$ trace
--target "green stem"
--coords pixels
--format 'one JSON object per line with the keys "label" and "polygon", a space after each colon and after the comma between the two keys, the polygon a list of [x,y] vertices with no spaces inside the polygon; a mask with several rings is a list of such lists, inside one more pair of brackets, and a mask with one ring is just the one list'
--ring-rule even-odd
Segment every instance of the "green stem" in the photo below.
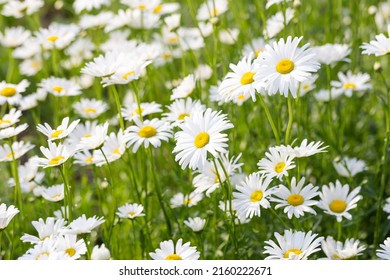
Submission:
{"label": "green stem", "polygon": [[281,222],[285,229],[291,228],[284,222],[284,221],[276,212],[271,206],[270,208],[269,208],[272,214]]}
{"label": "green stem", "polygon": [[259,95],[260,103],[263,108],[266,115],[269,123],[273,132],[276,142],[277,145],[280,145],[280,140],[276,127],[269,110],[266,104],[265,103],[263,96],[260,93]]}
{"label": "green stem", "polygon": [[136,231],[135,226],[134,219],[131,220],[132,226],[133,240],[133,244],[131,252],[132,254],[132,259],[135,260],[136,258],[137,244]]}
{"label": "green stem", "polygon": [[[63,179],[64,185],[64,192],[65,200],[66,202],[64,212],[65,210],[65,219],[69,221],[72,221],[72,196],[70,188],[66,174],[66,170],[65,165],[61,165],[63,166],[59,166],[59,168],[61,175]],[[68,209],[66,209],[66,204],[68,207]]]}
{"label": "green stem", "polygon": [[337,230],[338,228],[337,237],[337,241],[340,241],[341,240],[342,232],[342,224],[341,222],[337,222]]}
{"label": "green stem", "polygon": [[121,104],[116,87],[117,86],[113,85],[110,88],[113,93],[115,100],[116,105],[119,117],[119,120],[120,126],[123,132],[125,129],[124,120],[122,115],[121,108]]}
{"label": "green stem", "polygon": [[291,133],[293,121],[293,117],[292,102],[292,98],[289,94],[288,99],[288,114],[289,118],[287,127],[286,132],[285,139],[285,143],[287,146],[290,142],[291,138]]}
{"label": "green stem", "polygon": [[[10,140],[9,145],[11,151],[12,159],[11,165],[12,175],[15,181],[14,203],[19,208],[21,215],[23,212],[23,208],[22,197],[20,181],[19,179],[18,164],[17,160],[15,159],[15,155],[12,146],[12,140],[11,142]],[[21,217],[23,216],[22,214]]]}
{"label": "green stem", "polygon": [[8,69],[6,78],[6,82],[11,83],[13,82],[13,75],[15,67],[15,60],[13,56],[13,51],[10,47],[9,52],[9,57],[8,61],[9,61]]}
{"label": "green stem", "polygon": [[138,112],[140,120],[143,121],[142,110],[141,105],[141,101],[140,99],[138,87],[133,83],[131,84],[133,88],[133,90],[135,95],[138,108]]}

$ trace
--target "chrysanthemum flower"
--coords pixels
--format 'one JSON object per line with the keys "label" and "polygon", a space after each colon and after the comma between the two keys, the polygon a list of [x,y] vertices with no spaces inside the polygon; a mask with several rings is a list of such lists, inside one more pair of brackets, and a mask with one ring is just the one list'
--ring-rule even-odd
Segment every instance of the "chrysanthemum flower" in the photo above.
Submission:
{"label": "chrysanthemum flower", "polygon": [[186,195],[185,195],[182,193],[178,193],[173,196],[170,201],[170,204],[172,208],[175,208],[183,206],[190,207],[197,205],[203,198],[204,197],[202,193],[191,192],[190,194]]}
{"label": "chrysanthemum flower", "polygon": [[10,17],[21,18],[24,16],[32,15],[45,5],[43,0],[26,0],[22,1],[20,0],[13,0],[11,1],[4,1],[7,3],[3,6],[2,13],[5,17],[6,16]]}
{"label": "chrysanthemum flower", "polygon": [[274,235],[278,243],[277,245],[273,240],[265,241],[266,244],[264,254],[268,254],[271,255],[265,258],[267,260],[278,259],[301,260],[307,260],[310,255],[320,250],[319,246],[324,237],[318,237],[317,238],[318,234],[313,234],[312,231],[307,232],[307,233],[300,231],[293,232],[292,230],[285,230],[283,236],[275,231]]}
{"label": "chrysanthemum flower", "polygon": [[290,35],[286,41],[281,38],[278,42],[274,42],[272,46],[266,45],[265,50],[254,62],[257,66],[256,73],[254,76],[254,85],[259,91],[264,87],[269,95],[275,95],[278,91],[287,98],[290,92],[295,99],[297,96],[297,90],[300,83],[306,80],[321,67],[315,58],[315,53],[309,49],[309,43],[300,48],[298,46],[303,37],[296,38],[292,39]]}
{"label": "chrysanthemum flower", "polygon": [[366,170],[367,168],[366,163],[362,160],[360,160],[356,158],[345,157],[339,161],[333,161],[333,165],[339,175],[345,177],[352,177],[361,172]]}
{"label": "chrysanthemum flower", "polygon": [[53,23],[46,28],[42,28],[35,33],[36,38],[38,39],[43,48],[47,50],[56,49],[63,49],[69,45],[76,37],[79,31],[79,27],[74,24],[63,24]]}
{"label": "chrysanthemum flower", "polygon": [[376,252],[377,257],[381,259],[388,260],[390,260],[390,237],[388,237],[384,242],[384,244],[380,244],[380,248],[382,249],[377,249]]}
{"label": "chrysanthemum flower", "polygon": [[14,205],[7,206],[6,204],[2,203],[0,206],[0,231],[5,229],[13,218],[14,218],[14,216],[20,212]]}
{"label": "chrysanthemum flower", "polygon": [[146,102],[140,103],[140,107],[139,108],[137,102],[132,102],[131,104],[127,105],[126,105],[121,109],[123,117],[125,120],[132,121],[136,118],[140,119],[140,116],[144,117],[145,116],[152,114],[161,112],[161,105],[155,102]]}
{"label": "chrysanthemum flower", "polygon": [[62,121],[60,125],[55,129],[51,128],[50,124],[45,123],[44,125],[38,124],[37,126],[37,130],[47,136],[49,141],[52,141],[65,138],[66,137],[73,131],[80,121],[79,119],[74,121],[73,122],[69,124],[69,117],[65,117]]}
{"label": "chrysanthemum flower", "polygon": [[0,119],[0,129],[3,129],[11,126],[19,122],[21,115],[22,117],[22,112],[19,110],[14,109],[16,108],[12,108],[9,112],[2,117]]}
{"label": "chrysanthemum flower", "polygon": [[231,63],[229,67],[233,71],[228,73],[219,86],[218,90],[219,94],[227,100],[231,100],[236,98],[242,95],[246,97],[251,96],[253,101],[257,100],[256,99],[256,90],[254,84],[255,66],[252,61],[252,55],[245,57],[235,65]]}
{"label": "chrysanthemum flower", "polygon": [[90,132],[82,137],[77,145],[77,149],[84,150],[84,149],[91,150],[97,149],[101,147],[104,143],[107,136],[108,128],[109,124],[110,123],[106,122],[103,124],[94,126]]}
{"label": "chrysanthemum flower", "polygon": [[28,87],[31,83],[26,80],[23,80],[17,84],[8,83],[4,81],[0,81],[0,105],[2,105],[7,102],[11,105],[18,105],[22,97],[21,93],[25,92]]}
{"label": "chrysanthemum flower", "polygon": [[320,188],[315,187],[311,184],[304,186],[305,181],[305,177],[302,177],[300,181],[297,184],[295,176],[291,180],[291,189],[283,185],[279,185],[276,189],[274,195],[274,196],[278,198],[271,198],[271,202],[276,202],[278,203],[275,208],[276,209],[284,207],[284,212],[287,213],[288,218],[290,219],[294,216],[297,218],[304,216],[304,212],[308,212],[316,215],[316,211],[311,207],[318,203],[318,201],[312,199],[319,194],[318,189]]}
{"label": "chrysanthemum flower", "polygon": [[128,127],[125,131],[126,136],[125,139],[127,143],[127,147],[133,146],[132,151],[134,154],[142,144],[148,149],[150,143],[155,148],[161,146],[161,141],[165,141],[167,142],[172,135],[171,132],[171,126],[166,122],[158,119],[146,120],[143,122],[136,118],[135,117],[134,121],[136,125]]}
{"label": "chrysanthemum flower", "polygon": [[349,220],[352,220],[352,215],[348,211],[356,207],[358,201],[362,199],[362,195],[358,195],[361,188],[357,187],[349,193],[349,184],[343,185],[337,180],[335,184],[329,182],[329,188],[326,184],[322,187],[322,191],[320,194],[320,201],[317,206],[325,211],[325,213],[336,216],[338,222],[341,222],[343,217]]}
{"label": "chrysanthemum flower", "polygon": [[334,240],[332,236],[328,236],[325,240],[322,241],[322,251],[326,254],[327,258],[325,259],[338,260],[344,260],[351,259],[361,254],[367,247],[363,245],[360,245],[360,241],[352,238],[350,239],[346,239],[344,243]]}
{"label": "chrysanthemum flower", "polygon": [[57,184],[59,185],[54,185],[50,187],[46,188],[43,188],[41,192],[41,196],[48,201],[55,202],[56,202],[60,201],[64,199],[64,184]]}
{"label": "chrysanthemum flower", "polygon": [[142,205],[135,203],[131,204],[127,203],[126,204],[118,208],[118,212],[116,212],[116,216],[117,214],[120,218],[127,219],[133,219],[137,217],[145,216],[145,214],[141,212],[143,212],[144,208]]}
{"label": "chrysanthemum flower", "polygon": [[110,4],[110,0],[75,0],[73,4],[73,7],[76,13],[80,13],[84,10],[90,11],[94,9],[98,9],[103,6],[106,6]]}
{"label": "chrysanthemum flower", "polygon": [[43,154],[44,154],[45,158],[36,158],[35,160],[39,166],[46,168],[60,165],[67,161],[72,155],[74,151],[69,151],[67,147],[59,142],[58,146],[56,143],[49,141],[48,144],[48,148],[41,146],[40,149]]}
{"label": "chrysanthemum flower", "polygon": [[[381,34],[375,36],[375,40],[372,40],[368,43],[363,43],[363,45],[359,48],[363,48],[362,54],[365,54],[369,55],[373,54],[376,56],[381,56],[386,55],[390,53],[390,38],[385,36],[382,32]],[[388,36],[390,36],[390,25],[387,26]]]}
{"label": "chrysanthemum flower", "polygon": [[289,145],[287,146],[282,145],[277,147],[277,148],[281,153],[290,155],[294,158],[308,157],[318,153],[325,152],[326,152],[326,148],[328,148],[328,146],[322,146],[323,144],[322,140],[317,142],[313,141],[309,143],[307,139],[305,139],[301,142],[300,146],[295,146],[293,147]]}
{"label": "chrysanthemum flower", "polygon": [[104,218],[102,217],[99,218],[95,216],[91,217],[87,219],[85,214],[83,214],[83,215],[76,219],[71,222],[66,229],[63,229],[62,232],[64,234],[80,234],[89,233],[93,230],[100,225],[105,222]]}
{"label": "chrysanthemum flower", "polygon": [[348,71],[346,75],[341,72],[338,73],[338,75],[339,81],[331,81],[331,84],[334,89],[336,93],[343,93],[348,97],[352,97],[353,92],[360,92],[365,91],[371,88],[371,84],[369,82],[371,79],[369,75],[365,73],[359,73],[355,75],[350,71]]}
{"label": "chrysanthemum flower", "polygon": [[323,63],[321,64],[331,65],[337,62],[342,61],[350,61],[346,57],[350,54],[351,50],[349,45],[343,44],[328,44],[330,43],[321,46],[317,46],[312,48],[316,55],[318,62]]}
{"label": "chrysanthemum flower", "polygon": [[13,142],[10,147],[10,145],[9,144],[5,144],[2,146],[0,146],[0,162],[5,161],[12,161],[17,159],[21,157],[29,151],[35,147],[35,145],[33,145],[29,142],[19,141],[21,142]]}
{"label": "chrysanthemum flower", "polygon": [[21,26],[17,26],[15,27],[11,27],[5,28],[4,33],[0,32],[0,44],[4,46],[5,47],[9,47],[14,48],[21,45],[31,36],[31,32],[23,27]]}
{"label": "chrysanthemum flower", "polygon": [[77,83],[70,80],[64,78],[50,77],[45,79],[44,79],[39,83],[39,87],[46,91],[46,92],[51,94],[55,96],[76,96],[81,94],[81,88]]}
{"label": "chrysanthemum flower", "polygon": [[4,139],[8,139],[15,136],[19,134],[28,128],[28,124],[23,124],[15,127],[10,127],[3,129],[0,130],[0,140]]}
{"label": "chrysanthemum flower", "polygon": [[82,98],[80,101],[73,104],[73,107],[77,114],[84,118],[90,119],[94,119],[101,115],[103,113],[108,109],[108,107],[107,103],[101,100],[93,99],[95,98],[91,99]]}
{"label": "chrysanthemum flower", "polygon": [[153,253],[149,253],[152,259],[157,260],[196,260],[200,258],[200,253],[196,249],[196,247],[190,247],[190,242],[183,244],[183,240],[179,239],[175,246],[173,240],[164,241],[160,243],[160,248]]}
{"label": "chrysanthemum flower", "polygon": [[228,10],[228,1],[224,0],[207,0],[206,2],[202,3],[197,12],[197,16],[196,17],[198,21],[203,21],[210,20],[211,22],[215,22],[217,21],[217,17],[224,13]]}
{"label": "chrysanthemum flower", "polygon": [[271,147],[268,152],[265,153],[266,157],[260,160],[257,164],[260,170],[259,172],[262,174],[265,174],[271,177],[271,178],[276,177],[281,180],[282,177],[288,175],[288,170],[289,170],[295,167],[293,160],[294,157],[289,154],[279,150],[275,147]]}
{"label": "chrysanthemum flower", "polygon": [[231,128],[234,126],[226,119],[226,115],[220,113],[212,110],[208,109],[204,112],[196,112],[186,119],[186,121],[179,125],[181,130],[175,134],[175,139],[177,143],[172,153],[177,153],[175,160],[178,161],[183,170],[188,166],[192,169],[201,168],[206,164],[208,152],[217,158],[218,153],[226,153],[227,142],[228,140],[227,135],[220,132]]}
{"label": "chrysanthemum flower", "polygon": [[189,74],[191,75],[186,76],[179,85],[175,88],[174,88],[170,99],[172,100],[180,98],[185,98],[189,96],[190,96],[194,89],[196,84],[196,79],[193,74]]}
{"label": "chrysanthemum flower", "polygon": [[109,249],[106,248],[105,244],[101,244],[99,247],[99,245],[95,245],[93,248],[91,255],[91,259],[94,260],[108,260],[112,257],[111,256]]}
{"label": "chrysanthemum flower", "polygon": [[237,210],[237,214],[239,217],[242,216],[247,218],[251,218],[254,216],[261,216],[261,208],[267,209],[271,206],[268,200],[270,195],[274,193],[275,189],[269,187],[272,180],[270,177],[267,177],[258,173],[252,173],[241,184],[236,186],[237,192],[233,192],[234,200],[233,198],[234,206],[234,210]]}
{"label": "chrysanthemum flower", "polygon": [[196,218],[188,218],[188,219],[184,221],[184,223],[187,227],[191,228],[194,232],[198,232],[202,231],[205,225],[206,221],[206,219],[203,219],[199,217],[194,217]]}
{"label": "chrysanthemum flower", "polygon": [[266,27],[263,33],[265,37],[269,38],[273,38],[285,28],[285,23],[287,24],[286,25],[293,19],[294,15],[294,9],[288,7],[285,12],[285,16],[282,11],[278,12],[273,16],[266,20]]}
{"label": "chrysanthemum flower", "polygon": [[125,153],[126,147],[126,135],[123,134],[122,129],[116,134],[112,131],[106,139],[104,144],[101,150],[94,150],[93,155],[93,160],[97,166],[102,166],[108,162],[112,162],[119,159]]}
{"label": "chrysanthemum flower", "polygon": [[167,106],[170,112],[162,114],[165,116],[166,120],[172,122],[173,125],[178,125],[178,124],[183,122],[185,118],[185,117],[189,117],[193,112],[200,112],[205,111],[205,106],[201,104],[199,100],[193,100],[190,98],[186,98],[188,99],[176,99],[171,105]]}
{"label": "chrysanthemum flower", "polygon": [[57,251],[55,246],[55,242],[57,238],[52,236],[50,238],[50,236],[44,240],[43,241],[38,243],[32,248],[28,250],[25,254],[18,258],[20,260],[63,260],[68,259],[66,255],[62,252],[61,253]]}
{"label": "chrysanthemum flower", "polygon": [[60,235],[56,240],[55,245],[56,251],[61,252],[59,253],[64,253],[67,258],[71,260],[75,260],[78,259],[87,252],[87,248],[85,243],[83,239],[81,239],[77,240],[77,235],[69,234],[65,235]]}
{"label": "chrysanthemum flower", "polygon": [[34,236],[29,234],[25,234],[20,238],[24,242],[28,242],[32,244],[38,244],[39,242],[44,240],[51,236],[55,236],[59,235],[61,230],[65,228],[66,221],[63,219],[56,219],[52,217],[47,217],[46,221],[41,218],[40,217],[38,221],[33,221],[32,223],[33,227],[37,230],[38,236]]}

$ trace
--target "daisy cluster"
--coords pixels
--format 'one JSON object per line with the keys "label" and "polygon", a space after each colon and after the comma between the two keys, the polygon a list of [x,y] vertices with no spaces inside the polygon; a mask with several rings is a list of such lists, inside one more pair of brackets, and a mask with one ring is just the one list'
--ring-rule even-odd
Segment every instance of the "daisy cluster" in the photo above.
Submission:
{"label": "daisy cluster", "polygon": [[324,30],[320,4],[286,0],[249,1],[208,0],[198,1],[130,0],[78,0],[72,1],[0,0],[0,57],[4,62],[0,69],[0,175],[4,178],[0,186],[0,259],[39,260],[116,259],[192,260],[203,259],[344,259],[371,258],[390,259],[390,241],[384,223],[389,223],[390,204],[389,177],[390,94],[385,63],[380,60],[390,52],[390,11],[390,1],[366,9],[374,18],[367,25],[375,24],[375,28],[358,28],[358,21],[352,28],[350,15],[355,11],[337,11],[343,18],[334,20],[341,30],[333,31],[331,23]]}

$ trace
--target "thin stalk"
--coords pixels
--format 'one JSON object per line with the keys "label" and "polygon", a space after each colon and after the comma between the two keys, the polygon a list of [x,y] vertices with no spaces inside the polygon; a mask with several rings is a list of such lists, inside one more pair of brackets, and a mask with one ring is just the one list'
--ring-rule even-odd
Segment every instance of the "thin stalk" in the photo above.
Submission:
{"label": "thin stalk", "polygon": [[292,102],[292,98],[289,94],[288,99],[288,117],[289,115],[288,123],[285,136],[285,143],[287,146],[290,142],[291,138],[291,133],[293,122],[293,117]]}
{"label": "thin stalk", "polygon": [[131,252],[132,256],[131,257],[132,259],[136,259],[136,254],[137,248],[135,247],[137,247],[136,243],[137,245],[136,231],[135,226],[134,219],[131,219],[132,226],[133,240],[133,244]]}
{"label": "thin stalk", "polygon": [[277,145],[280,145],[280,140],[276,127],[269,110],[264,100],[262,95],[260,93],[259,95],[260,103],[263,108],[264,111],[267,117],[269,123],[273,132],[276,142]]}
{"label": "thin stalk", "polygon": [[272,214],[281,222],[285,229],[286,228],[290,228],[284,221],[276,212],[271,206],[270,208],[269,208]]}
{"label": "thin stalk", "polygon": [[19,177],[18,163],[16,159],[15,160],[15,155],[12,146],[12,140],[11,142],[10,140],[9,145],[11,151],[12,159],[11,165],[12,175],[15,181],[14,203],[16,205],[17,205],[23,217],[23,207],[22,198],[21,187]]}
{"label": "thin stalk", "polygon": [[121,104],[116,87],[117,86],[113,85],[110,87],[112,92],[114,96],[117,109],[119,117],[119,120],[120,126],[123,132],[125,129],[124,120],[122,115],[121,108]]}
{"label": "thin stalk", "polygon": [[135,95],[138,108],[138,112],[140,120],[143,121],[142,110],[141,105],[141,101],[140,99],[138,87],[133,83],[132,84],[133,90]]}
{"label": "thin stalk", "polygon": [[72,217],[72,201],[71,192],[66,174],[66,170],[65,165],[61,165],[63,166],[59,166],[59,168],[61,175],[63,179],[64,185],[64,192],[65,200],[67,203],[68,208],[67,210],[65,206],[65,219],[69,221],[73,220]]}
{"label": "thin stalk", "polygon": [[337,230],[338,228],[337,237],[337,241],[340,241],[341,240],[342,232],[342,224],[341,222],[337,222]]}

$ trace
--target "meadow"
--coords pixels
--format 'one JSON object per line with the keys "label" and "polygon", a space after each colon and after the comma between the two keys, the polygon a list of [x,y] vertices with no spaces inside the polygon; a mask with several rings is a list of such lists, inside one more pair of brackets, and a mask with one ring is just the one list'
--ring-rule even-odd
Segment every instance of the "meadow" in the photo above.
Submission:
{"label": "meadow", "polygon": [[390,1],[211,0],[202,1],[124,0],[0,0],[0,218],[0,260],[65,260],[88,259],[137,260],[322,259],[390,259],[390,169],[389,162],[390,112]]}

